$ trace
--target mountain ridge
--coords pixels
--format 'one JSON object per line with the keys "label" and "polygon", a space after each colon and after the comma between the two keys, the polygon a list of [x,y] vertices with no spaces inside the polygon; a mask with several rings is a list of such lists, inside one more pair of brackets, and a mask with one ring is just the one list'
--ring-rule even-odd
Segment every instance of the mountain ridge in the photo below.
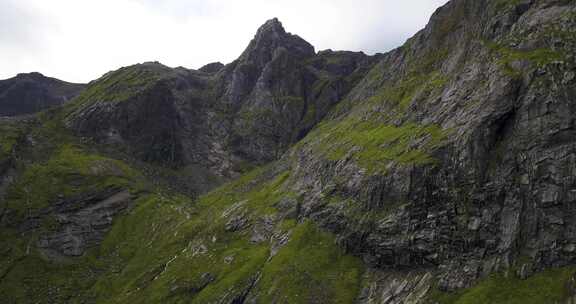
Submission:
{"label": "mountain ridge", "polygon": [[[12,125],[0,143],[7,148],[0,161],[0,221],[4,259],[0,265],[0,296],[13,302],[178,303],[571,303],[575,297],[573,280],[576,242],[573,211],[575,164],[574,126],[576,7],[572,1],[554,0],[525,1],[453,0],[435,12],[429,24],[401,47],[373,58],[362,53],[325,51],[316,53],[296,38],[296,48],[282,46],[288,37],[278,20],[268,21],[236,62],[202,71],[166,68],[157,63],[122,68],[92,83],[74,102],[43,114],[35,121]],[[199,187],[202,171],[223,178]],[[177,176],[188,181],[175,188]],[[194,189],[191,196],[180,189]]]}
{"label": "mountain ridge", "polygon": [[[199,170],[215,172],[216,177],[205,176],[198,179],[231,178],[249,168],[275,159],[290,145],[306,134],[376,61],[378,57],[370,57],[361,53],[335,52],[314,53],[313,47],[299,37],[286,33],[279,21],[272,19],[263,25],[237,60],[225,66],[217,66],[217,72],[205,73],[201,70],[170,69],[158,63],[130,66],[107,74],[91,84],[70,108],[66,123],[81,136],[91,138],[105,145],[122,145],[139,155],[139,159],[179,167],[192,166],[205,168]],[[136,104],[143,102],[152,102],[151,97],[138,100],[139,96],[161,90],[163,97],[153,102],[165,112],[138,115],[128,114],[146,108]],[[165,130],[161,124],[157,124],[155,115],[164,113],[171,130]],[[126,125],[127,119],[118,120],[123,114],[139,119],[132,122],[141,125]],[[156,152],[148,147],[151,143],[159,147]],[[132,135],[129,129],[140,130]],[[196,151],[187,155],[183,150]],[[116,86],[119,82],[127,85],[122,87]]]}
{"label": "mountain ridge", "polygon": [[31,73],[21,73],[14,77],[0,81],[0,116],[11,116],[35,113],[52,107],[59,106],[71,100],[84,88],[84,84],[77,84],[65,82],[54,78],[47,77],[36,71]]}

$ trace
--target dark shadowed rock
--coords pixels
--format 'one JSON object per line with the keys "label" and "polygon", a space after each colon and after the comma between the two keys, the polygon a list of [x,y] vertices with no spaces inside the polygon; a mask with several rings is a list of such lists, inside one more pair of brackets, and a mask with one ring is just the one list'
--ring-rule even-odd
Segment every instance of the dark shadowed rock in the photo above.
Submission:
{"label": "dark shadowed rock", "polygon": [[198,70],[204,72],[209,73],[215,73],[219,72],[223,67],[224,69],[224,64],[223,64],[220,62],[216,62],[205,65]]}
{"label": "dark shadowed rock", "polygon": [[82,256],[86,250],[99,244],[104,238],[111,226],[114,216],[131,205],[132,197],[129,191],[120,189],[109,189],[96,193],[87,193],[77,197],[56,202],[50,210],[42,210],[37,216],[22,224],[23,229],[30,229],[35,221],[39,221],[43,217],[51,217],[58,225],[56,231],[41,236],[38,241],[37,246],[44,254],[52,259],[60,259],[66,257]]}
{"label": "dark shadowed rock", "polygon": [[11,116],[35,113],[51,107],[62,105],[77,96],[84,87],[84,84],[74,84],[47,77],[34,71],[33,73],[19,74],[15,77],[4,80],[0,80],[0,116]]}

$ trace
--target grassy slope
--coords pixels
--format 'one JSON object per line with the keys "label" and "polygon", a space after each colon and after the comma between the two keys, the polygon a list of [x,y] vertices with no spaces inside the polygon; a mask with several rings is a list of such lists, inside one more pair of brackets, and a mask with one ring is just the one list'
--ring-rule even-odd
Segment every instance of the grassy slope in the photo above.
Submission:
{"label": "grassy slope", "polygon": [[116,71],[110,72],[93,82],[75,99],[74,103],[78,105],[82,105],[86,103],[95,102],[121,102],[126,100],[152,85],[163,76],[171,72],[171,69],[160,64],[154,64],[149,63],[145,64],[139,64],[122,68]]}
{"label": "grassy slope", "polygon": [[[100,155],[80,143],[61,126],[57,118],[45,120],[41,126],[31,133],[37,144],[26,154],[34,161],[18,162],[19,177],[9,188],[4,207],[11,211],[16,221],[47,207],[59,198],[72,196],[113,186],[128,189],[138,197],[133,209],[116,219],[101,247],[93,248],[82,257],[58,263],[48,261],[35,249],[34,244],[40,235],[57,229],[58,223],[50,216],[42,217],[40,228],[22,235],[15,227],[6,226],[1,229],[0,296],[9,303],[47,303],[51,301],[78,303],[86,300],[93,303],[207,303],[239,297],[250,288],[256,278],[261,278],[254,294],[267,299],[276,298],[292,303],[306,303],[317,294],[319,285],[325,293],[320,300],[325,303],[347,303],[357,294],[362,266],[358,259],[345,255],[335,244],[332,236],[311,224],[279,219],[274,223],[274,232],[280,234],[292,233],[291,241],[274,257],[270,256],[270,241],[255,243],[250,241],[251,228],[235,232],[225,230],[229,217],[222,213],[241,202],[241,210],[252,225],[265,216],[277,216],[274,204],[284,197],[294,197],[286,188],[289,175],[286,171],[266,181],[266,169],[257,170],[232,183],[218,189],[194,202],[188,197],[151,188],[137,171],[125,163]],[[308,284],[310,275],[321,284],[313,286]]]}
{"label": "grassy slope", "polygon": [[5,200],[0,203],[0,207],[5,208],[9,213],[8,217],[9,223],[0,229],[0,254],[2,258],[0,264],[0,296],[9,302],[22,303],[45,298],[64,299],[82,288],[77,285],[88,284],[90,277],[87,264],[59,264],[47,262],[34,248],[34,244],[40,235],[55,229],[59,226],[53,216],[40,216],[39,228],[22,233],[18,228],[19,223],[30,214],[35,214],[58,199],[100,190],[109,187],[125,188],[137,192],[143,188],[137,173],[121,162],[89,152],[54,120],[44,118],[44,122],[32,131],[29,136],[34,142],[32,150],[18,152],[27,159],[14,160],[18,173],[17,179],[7,188]]}
{"label": "grassy slope", "polygon": [[520,279],[513,274],[495,274],[481,281],[476,285],[471,288],[453,293],[435,291],[430,295],[429,302],[443,304],[480,304],[484,303],[503,304],[528,304],[551,303],[561,303],[568,298],[570,282],[572,283],[576,268],[572,267],[567,267],[563,268],[550,269],[532,276],[524,280]]}
{"label": "grassy slope", "polygon": [[13,121],[6,120],[8,121],[0,121],[0,164],[5,161],[10,157],[18,142],[21,138],[26,128],[24,124]]}
{"label": "grassy slope", "polygon": [[[228,232],[224,229],[227,219],[222,213],[238,202],[243,202],[241,207],[252,221],[266,214],[271,215],[275,213],[272,207],[285,193],[282,186],[288,177],[284,173],[267,183],[249,184],[258,176],[258,171],[207,195],[193,205],[185,204],[179,217],[175,212],[173,217],[167,218],[151,206],[141,205],[134,215],[119,220],[102,250],[116,250],[124,257],[126,265],[121,272],[99,282],[92,290],[103,303],[166,302],[208,303],[235,299],[251,286],[254,279],[261,278],[255,289],[262,296],[261,300],[278,297],[289,303],[307,303],[317,287],[309,285],[308,274],[322,279],[323,289],[330,294],[320,301],[324,303],[346,302],[357,294],[355,289],[341,290],[342,286],[359,286],[359,276],[363,268],[357,259],[345,255],[336,247],[332,236],[319,230],[309,223],[303,223],[295,226],[295,222],[277,222],[275,229],[278,234],[292,231],[291,240],[278,254],[270,259],[270,246],[269,242],[253,243],[249,241],[249,231]],[[148,241],[144,248],[133,244],[141,244],[144,239]],[[139,232],[129,236],[125,230]],[[315,250],[313,255],[307,248]]]}

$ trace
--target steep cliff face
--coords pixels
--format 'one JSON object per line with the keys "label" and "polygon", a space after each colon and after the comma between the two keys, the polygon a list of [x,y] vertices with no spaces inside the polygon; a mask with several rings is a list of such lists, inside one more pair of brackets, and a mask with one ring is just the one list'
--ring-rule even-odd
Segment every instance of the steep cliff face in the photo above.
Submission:
{"label": "steep cliff face", "polygon": [[[421,293],[421,280],[433,278],[425,274],[435,274],[437,288],[448,291],[471,286],[479,279],[495,272],[517,270],[517,276],[524,277],[547,268],[570,265],[574,260],[574,219],[572,209],[574,154],[574,37],[575,7],[572,1],[452,1],[436,12],[428,26],[401,48],[389,53],[352,92],[330,119],[310,134],[289,156],[294,167],[295,187],[303,196],[300,207],[302,217],[311,217],[339,235],[339,240],[349,251],[361,255],[366,263],[377,269],[408,269],[421,272],[421,276],[405,286],[375,285],[366,297],[366,301],[401,302]],[[496,302],[498,295],[491,298],[488,291],[486,302]]]}
{"label": "steep cliff face", "polygon": [[[576,88],[576,4],[572,1],[452,0],[434,14],[428,26],[395,51],[372,57],[359,53],[325,51],[317,53],[303,39],[285,32],[278,20],[267,21],[238,60],[228,65],[212,64],[196,71],[150,63],[119,69],[92,83],[74,102],[31,123],[0,124],[9,131],[0,137],[10,153],[3,154],[10,172],[0,185],[0,224],[1,230],[0,297],[12,303],[532,303],[571,303],[575,300],[576,222],[574,207],[576,188],[575,104]],[[146,172],[153,167],[192,179],[184,188],[201,192],[213,186],[204,180],[234,177],[247,167],[267,163],[196,199],[168,188],[165,176]],[[131,155],[126,162],[114,159],[118,155]]]}
{"label": "steep cliff face", "polygon": [[39,73],[29,73],[27,74],[20,74],[12,78],[4,80],[0,80],[0,116],[11,116],[35,113],[49,108],[61,105],[74,98],[84,87],[85,85],[69,83],[52,78],[47,77]]}

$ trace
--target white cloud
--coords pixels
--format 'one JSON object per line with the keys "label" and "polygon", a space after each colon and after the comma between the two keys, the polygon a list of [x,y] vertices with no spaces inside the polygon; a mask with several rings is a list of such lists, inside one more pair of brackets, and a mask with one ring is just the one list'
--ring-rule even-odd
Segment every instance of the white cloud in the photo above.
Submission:
{"label": "white cloud", "polygon": [[272,17],[279,17],[288,31],[299,35],[314,45],[318,50],[327,48],[363,51],[368,53],[383,52],[400,45],[410,36],[425,25],[433,10],[448,0],[259,0],[168,0],[164,1],[146,0],[0,0],[0,78],[9,78],[20,72],[39,71],[47,75],[70,81],[86,82],[96,78],[108,71],[139,62],[157,60],[170,66],[182,66],[196,68],[213,61],[229,62],[238,57],[260,25]]}

